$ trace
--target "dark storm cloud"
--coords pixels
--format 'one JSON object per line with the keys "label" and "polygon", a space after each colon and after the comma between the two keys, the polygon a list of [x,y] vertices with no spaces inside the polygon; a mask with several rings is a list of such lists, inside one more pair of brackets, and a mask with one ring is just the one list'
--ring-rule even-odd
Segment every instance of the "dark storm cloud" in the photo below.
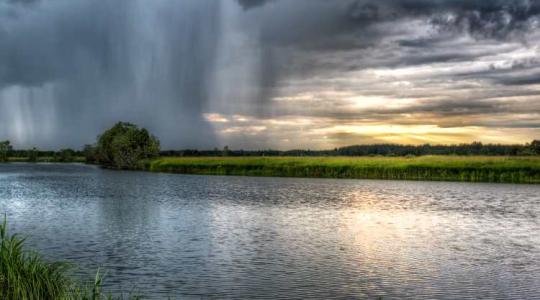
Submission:
{"label": "dark storm cloud", "polygon": [[[165,147],[213,147],[218,141],[220,132],[204,116],[209,113],[246,116],[266,120],[299,117],[324,119],[325,124],[316,124],[318,129],[344,122],[389,122],[414,125],[424,121],[443,126],[479,125],[478,116],[505,115],[483,126],[512,126],[512,114],[521,116],[520,124],[535,125],[526,114],[536,114],[540,108],[530,100],[539,94],[534,88],[539,83],[540,63],[538,59],[540,0],[293,0],[182,0],[120,0],[104,1],[82,0],[0,0],[0,138],[18,139],[22,145],[56,147],[62,145],[75,147],[92,141],[99,132],[116,121],[131,121],[147,127],[161,138]],[[356,96],[382,98],[380,107],[356,107],[348,102]],[[251,139],[265,139],[263,127],[268,125],[256,123],[256,128],[246,129]],[[393,107],[390,102],[397,99],[414,99],[410,105]],[[293,98],[306,93],[316,95],[304,101]],[[343,133],[333,133],[332,138],[346,137]],[[275,100],[280,97],[293,99],[281,102]],[[259,140],[253,144],[272,146]],[[286,139],[285,134],[280,132],[279,139]]]}
{"label": "dark storm cloud", "polygon": [[[487,1],[483,0],[401,0],[389,1],[347,0],[324,1],[312,0],[298,0],[293,2],[276,0],[282,2],[269,9],[275,12],[282,6],[281,14],[273,14],[266,17],[278,19],[278,22],[264,22],[266,34],[274,40],[282,42],[305,41],[311,41],[318,35],[319,39],[334,38],[323,34],[328,33],[340,34],[364,31],[369,24],[380,22],[396,21],[397,19],[424,18],[442,30],[467,30],[479,37],[504,38],[513,33],[536,28],[540,9],[540,0],[518,0],[514,1],[502,0]],[[244,7],[261,6],[269,1],[258,1],[238,0]],[[366,39],[377,38],[363,35],[356,38]],[[287,26],[287,32],[280,29]]]}
{"label": "dark storm cloud", "polygon": [[262,6],[268,2],[272,1],[270,0],[238,0],[238,3],[245,9],[249,9],[257,7]]}
{"label": "dark storm cloud", "polygon": [[[34,143],[47,146],[68,145],[73,147],[92,142],[97,134],[106,127],[119,120],[131,121],[148,127],[163,139],[165,146],[213,145],[213,133],[202,118],[202,108],[207,100],[208,80],[218,34],[217,23],[219,19],[217,5],[211,1],[183,1],[181,5],[174,1],[157,1],[153,4],[133,1],[104,1],[97,4],[93,1],[65,1],[59,0],[18,8],[16,19],[0,19],[0,89],[10,87],[35,90],[51,84],[55,86],[50,105],[55,107],[55,116],[45,121],[56,123],[54,134],[58,140],[54,141],[45,134],[39,134],[40,128],[30,120],[25,120],[24,131],[35,132]],[[25,95],[27,102],[45,101],[44,97],[37,92]],[[21,110],[21,114],[33,109],[31,104]],[[15,99],[9,99],[13,106],[22,105]],[[0,119],[0,126],[8,127]],[[197,127],[197,132],[192,131],[193,126]],[[32,114],[26,113],[27,118],[31,118]]]}
{"label": "dark storm cloud", "polygon": [[[419,0],[372,1],[366,0],[337,0],[333,1],[305,0],[290,1],[276,0],[270,5],[265,1],[258,2],[241,1],[242,4],[256,3],[257,7],[250,16],[256,25],[264,51],[260,59],[261,63],[260,88],[266,92],[261,94],[259,99],[261,107],[270,103],[268,99],[275,95],[272,91],[286,80],[296,77],[318,77],[335,72],[346,72],[375,67],[392,67],[470,61],[486,56],[493,50],[488,47],[481,49],[467,45],[444,45],[457,37],[468,34],[479,40],[492,39],[500,41],[516,39],[524,43],[523,35],[535,30],[539,25],[540,1],[532,0],[507,1],[503,0],[488,1],[482,0]],[[411,20],[416,20],[431,28],[433,34],[428,38],[416,38],[410,24]],[[334,55],[335,59],[325,60],[320,57]],[[389,50],[392,43],[400,45]],[[408,36],[399,40],[398,36]],[[396,40],[390,41],[393,36]]]}
{"label": "dark storm cloud", "polygon": [[[380,11],[386,11],[385,18],[406,17],[412,17],[425,16],[434,24],[442,27],[446,29],[451,28],[456,28],[466,30],[481,36],[502,38],[515,31],[529,30],[534,27],[533,21],[540,13],[540,2],[536,0],[519,0],[515,1],[499,0],[488,1],[482,0],[445,0],[433,1],[425,0],[421,1],[405,0],[399,0],[397,1],[382,1],[371,5],[380,5]],[[365,1],[360,0],[356,2],[361,3]]]}
{"label": "dark storm cloud", "polygon": [[9,4],[30,4],[35,3],[41,0],[3,0]]}
{"label": "dark storm cloud", "polygon": [[[122,30],[127,27],[125,15],[116,10],[112,9],[113,5],[89,5],[79,2],[68,9],[60,6],[56,9],[50,8],[44,8],[44,14],[51,14],[37,17],[33,17],[34,10],[26,12],[27,15],[22,15],[20,20],[14,20],[11,29],[3,31],[0,41],[1,56],[0,75],[0,85],[11,85],[40,86],[47,82],[65,79],[72,79],[78,76],[87,76],[87,69],[97,67],[99,71],[103,71],[103,76],[114,76],[113,72],[109,72],[119,66],[126,65],[125,56],[121,55],[121,46],[126,44],[126,37],[128,33]],[[129,7],[115,4],[121,10],[125,10]]]}
{"label": "dark storm cloud", "polygon": [[[509,1],[503,0],[488,1],[482,0],[465,0],[461,1],[449,0],[428,1],[406,0],[387,1],[349,0],[323,1],[311,0],[283,1],[277,0],[276,4],[257,11],[253,18],[258,20],[264,46],[287,49],[280,57],[290,56],[290,48],[296,48],[306,56],[324,51],[354,51],[364,48],[370,49],[380,47],[380,42],[389,35],[400,34],[400,20],[422,19],[438,31],[441,39],[447,40],[463,32],[467,32],[479,39],[498,39],[517,38],[539,27],[540,1],[532,0]],[[465,50],[461,53],[449,54],[423,58],[401,59],[400,64],[421,64],[439,61],[443,62],[472,56],[464,49],[458,49],[454,51]],[[437,40],[436,36],[429,40],[405,40],[399,41],[403,47],[427,49],[433,49]],[[295,71],[294,67],[285,62],[286,69],[283,73],[310,71],[310,66],[300,66]],[[280,68],[280,61],[270,57],[261,58],[270,61],[274,68]],[[272,83],[277,80],[271,77],[267,81]],[[311,67],[318,68],[315,62]]]}
{"label": "dark storm cloud", "polygon": [[518,77],[506,77],[498,78],[494,80],[497,83],[505,85],[514,85],[518,86],[535,85],[540,85],[540,73],[536,73],[528,76]]}

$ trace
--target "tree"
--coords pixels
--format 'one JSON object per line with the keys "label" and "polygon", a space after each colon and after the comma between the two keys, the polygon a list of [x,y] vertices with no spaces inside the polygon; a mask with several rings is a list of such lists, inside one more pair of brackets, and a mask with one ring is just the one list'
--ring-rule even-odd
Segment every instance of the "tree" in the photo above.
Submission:
{"label": "tree", "polygon": [[85,145],[83,149],[83,154],[87,163],[96,163],[98,162],[98,158],[97,151],[96,147],[92,145]]}
{"label": "tree", "polygon": [[37,162],[38,160],[38,151],[35,147],[30,150],[27,151],[28,162]]}
{"label": "tree", "polygon": [[7,141],[0,142],[0,162],[7,162],[11,151],[12,151],[12,147],[9,140],[5,140]]}
{"label": "tree", "polygon": [[540,155],[540,140],[535,140],[531,143],[530,147],[533,152],[538,155]]}
{"label": "tree", "polygon": [[223,148],[222,155],[225,156],[230,156],[231,152],[228,146],[226,146]]}
{"label": "tree", "polygon": [[104,166],[121,169],[136,169],[140,167],[142,160],[158,157],[160,149],[159,141],[144,128],[140,129],[134,124],[123,122],[119,122],[102,134],[98,139],[96,150],[97,154],[98,162]]}
{"label": "tree", "polygon": [[59,162],[71,162],[74,160],[75,154],[76,154],[74,150],[70,149],[61,149],[58,154],[58,158],[57,158]]}

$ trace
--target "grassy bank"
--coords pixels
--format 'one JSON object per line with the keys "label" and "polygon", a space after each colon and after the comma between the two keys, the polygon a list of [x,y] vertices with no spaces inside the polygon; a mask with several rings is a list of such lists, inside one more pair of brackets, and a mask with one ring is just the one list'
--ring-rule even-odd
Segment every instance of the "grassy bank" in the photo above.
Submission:
{"label": "grassy bank", "polygon": [[154,172],[165,172],[191,174],[212,175],[269,176],[284,177],[343,178],[358,179],[426,180],[447,181],[490,182],[513,183],[540,183],[540,157],[496,157],[474,156],[423,156],[419,157],[270,157],[165,157],[145,162],[145,169]]}
{"label": "grassy bank", "polygon": [[41,300],[45,299],[58,300],[86,300],[115,299],[140,299],[135,296],[121,296],[115,297],[102,291],[102,281],[103,277],[98,273],[93,282],[85,284],[80,282],[69,275],[70,266],[64,263],[54,263],[48,262],[35,252],[28,251],[24,249],[24,239],[16,235],[10,235],[7,230],[7,224],[4,218],[3,224],[0,224],[0,299],[21,300]]}

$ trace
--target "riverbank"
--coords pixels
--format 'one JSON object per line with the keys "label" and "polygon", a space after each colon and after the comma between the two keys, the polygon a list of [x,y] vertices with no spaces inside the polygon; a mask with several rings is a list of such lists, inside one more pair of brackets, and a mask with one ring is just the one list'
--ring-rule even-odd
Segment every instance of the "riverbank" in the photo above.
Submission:
{"label": "riverbank", "polygon": [[207,175],[226,175],[249,176],[326,178],[363,179],[416,180],[445,181],[482,182],[507,183],[540,183],[540,157],[498,157],[476,156],[423,156],[419,157],[164,157],[145,162],[144,167],[145,171]]}

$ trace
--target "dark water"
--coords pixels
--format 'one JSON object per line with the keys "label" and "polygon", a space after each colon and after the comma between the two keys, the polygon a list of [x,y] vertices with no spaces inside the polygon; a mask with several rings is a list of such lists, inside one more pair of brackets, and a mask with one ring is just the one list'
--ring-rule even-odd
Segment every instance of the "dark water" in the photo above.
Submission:
{"label": "dark water", "polygon": [[382,297],[388,299],[540,299],[540,186],[382,181],[366,181],[192,176],[108,171],[81,165],[36,165],[13,164],[0,166],[0,209],[8,214],[12,229],[29,236],[29,242],[48,257],[77,263],[89,276],[99,267],[107,271],[107,283],[120,289],[141,291],[151,298],[174,296],[180,299],[360,299]]}

